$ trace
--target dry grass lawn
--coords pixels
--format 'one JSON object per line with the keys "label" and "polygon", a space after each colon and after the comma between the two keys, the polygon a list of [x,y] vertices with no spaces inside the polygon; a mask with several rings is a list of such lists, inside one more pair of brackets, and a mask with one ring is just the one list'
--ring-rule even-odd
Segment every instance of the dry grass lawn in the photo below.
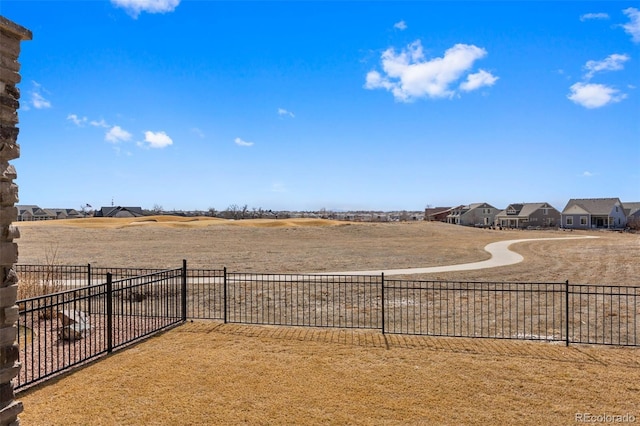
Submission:
{"label": "dry grass lawn", "polygon": [[[215,322],[196,322],[185,324],[41,386],[18,394],[26,409],[20,417],[23,425],[218,424],[573,424],[577,413],[632,415],[640,422],[640,354],[639,349],[558,345],[538,342],[384,335],[376,331],[226,325]],[[19,242],[21,263],[42,263],[48,250],[56,249],[60,263],[106,266],[174,267],[185,257],[192,267],[227,267],[231,270],[265,272],[309,272],[430,266],[483,260],[489,256],[481,248],[491,241],[568,235],[558,231],[489,231],[432,223],[388,224],[352,224],[318,221],[254,221],[186,220],[155,218],[156,222],[106,219],[19,224],[22,234]],[[564,281],[640,286],[640,236],[594,231],[599,239],[520,243],[515,249],[526,257],[521,264],[481,271],[458,272],[418,278],[538,281]]]}
{"label": "dry grass lawn", "polygon": [[439,338],[383,335],[374,331],[244,326],[195,321],[181,326],[20,396],[26,408],[21,418],[23,425],[98,425],[331,424],[426,424],[573,424],[576,413],[608,414],[612,415],[630,413],[639,418],[640,366],[637,350],[581,347],[516,341]]}

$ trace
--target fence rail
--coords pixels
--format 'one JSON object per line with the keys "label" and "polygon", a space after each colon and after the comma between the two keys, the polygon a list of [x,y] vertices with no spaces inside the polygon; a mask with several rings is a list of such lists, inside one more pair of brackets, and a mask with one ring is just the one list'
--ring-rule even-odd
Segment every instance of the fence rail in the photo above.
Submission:
{"label": "fence rail", "polygon": [[15,388],[20,389],[39,382],[65,371],[184,321],[183,300],[184,291],[183,268],[179,268],[115,280],[110,272],[106,274],[103,283],[63,291],[52,294],[18,300],[19,313],[17,343],[20,350],[21,369],[16,379]]}
{"label": "fence rail", "polygon": [[37,287],[59,289],[56,293],[19,300],[19,342],[22,367],[15,386],[18,390],[189,319],[214,319],[232,323],[318,327],[378,329],[383,333],[462,337],[539,340],[586,344],[640,346],[640,287],[546,283],[427,281],[388,279],[384,276],[273,274],[229,272],[225,269],[188,269],[185,260],[181,268],[165,270],[148,268],[97,268],[90,266],[15,265],[21,281]]}

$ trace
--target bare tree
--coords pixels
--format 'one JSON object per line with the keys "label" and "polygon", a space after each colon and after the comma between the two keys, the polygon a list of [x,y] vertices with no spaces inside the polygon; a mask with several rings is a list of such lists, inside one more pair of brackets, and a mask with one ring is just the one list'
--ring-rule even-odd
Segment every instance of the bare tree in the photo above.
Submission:
{"label": "bare tree", "polygon": [[215,217],[217,212],[215,208],[214,207],[210,207],[208,210],[208,212],[209,216],[214,217]]}
{"label": "bare tree", "polygon": [[224,214],[225,218],[230,219],[238,219],[240,213],[240,209],[237,204],[232,204],[225,210]]}

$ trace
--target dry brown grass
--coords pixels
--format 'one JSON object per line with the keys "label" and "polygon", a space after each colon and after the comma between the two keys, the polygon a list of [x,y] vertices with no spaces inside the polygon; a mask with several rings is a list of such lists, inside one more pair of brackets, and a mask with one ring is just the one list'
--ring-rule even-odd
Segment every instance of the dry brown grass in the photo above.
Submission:
{"label": "dry brown grass", "polygon": [[292,424],[360,424],[364,425],[449,424],[573,424],[576,413],[640,415],[637,403],[640,373],[637,351],[627,349],[572,347],[528,342],[383,335],[375,331],[261,327],[195,322],[174,329],[21,396],[26,409],[21,418],[23,425],[134,425]]}
{"label": "dry brown grass", "polygon": [[[638,403],[640,372],[638,349],[555,345],[547,343],[476,339],[385,336],[376,331],[240,326],[198,321],[184,325],[19,396],[26,406],[21,418],[24,425],[209,424],[572,424],[578,412],[613,415],[630,413],[640,420]],[[268,272],[304,272],[417,267],[484,260],[489,256],[481,249],[491,241],[568,235],[562,231],[488,231],[434,223],[387,224],[359,224],[312,222],[314,226],[302,226],[302,221],[274,222],[203,220],[190,221],[158,217],[156,222],[97,220],[21,224],[20,263],[40,263],[48,244],[57,243],[60,263],[150,267],[177,266],[183,257],[193,266],[213,267],[228,266],[230,270]],[[596,231],[571,235],[598,235],[599,239],[520,243],[515,249],[526,257],[524,263],[487,270],[430,275],[423,278],[490,280],[561,281],[639,285],[640,236]]]}
{"label": "dry brown grass", "polygon": [[525,261],[516,265],[479,271],[456,272],[410,277],[426,279],[521,281],[569,281],[576,283],[627,285],[640,285],[640,235],[609,232],[515,231],[483,230],[439,223],[351,223],[310,219],[233,221],[211,218],[184,218],[156,216],[133,219],[109,219],[102,218],[20,223],[20,263],[42,263],[48,246],[55,243],[58,248],[58,262],[62,264],[91,264],[95,266],[124,267],[178,267],[184,257],[191,267],[221,268],[225,266],[231,271],[278,273],[331,272],[345,270],[369,270],[435,266],[484,260],[490,256],[482,248],[490,242],[524,238],[594,235],[599,239],[548,241],[520,243],[513,248],[525,256]]}

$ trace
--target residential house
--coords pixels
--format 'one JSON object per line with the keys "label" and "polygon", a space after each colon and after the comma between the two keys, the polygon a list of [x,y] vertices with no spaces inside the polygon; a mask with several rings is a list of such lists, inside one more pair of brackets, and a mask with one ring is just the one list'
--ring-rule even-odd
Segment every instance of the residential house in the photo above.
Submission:
{"label": "residential house", "polygon": [[57,218],[55,214],[43,209],[36,205],[15,205],[18,211],[18,215],[17,220],[22,221],[52,220]]}
{"label": "residential house", "polygon": [[434,221],[447,222],[447,216],[451,213],[452,207],[436,207],[432,208],[425,208],[424,220],[430,221]]}
{"label": "residential house", "polygon": [[453,208],[447,216],[447,223],[471,226],[478,226],[482,227],[494,225],[495,216],[499,210],[493,206],[487,203],[475,203],[465,206],[460,206]]}
{"label": "residential house", "polygon": [[640,229],[640,202],[624,202],[623,204],[626,217],[627,217],[627,226],[636,229]]}
{"label": "residential house", "polygon": [[626,227],[627,219],[623,205],[618,198],[595,198],[591,199],[570,199],[561,214],[561,227],[568,229],[617,229]]}
{"label": "residential house", "polygon": [[130,207],[114,206],[109,207],[102,207],[96,211],[94,217],[139,217],[144,216],[144,214],[141,207]]}
{"label": "residential house", "polygon": [[549,204],[545,202],[539,203],[521,203],[511,204],[504,210],[498,213],[495,218],[495,225],[500,227],[513,228],[542,227],[554,227],[559,225],[561,215],[559,211]]}
{"label": "residential house", "polygon": [[85,217],[81,213],[74,209],[43,209],[49,213],[53,216],[55,216],[54,219],[71,219]]}

